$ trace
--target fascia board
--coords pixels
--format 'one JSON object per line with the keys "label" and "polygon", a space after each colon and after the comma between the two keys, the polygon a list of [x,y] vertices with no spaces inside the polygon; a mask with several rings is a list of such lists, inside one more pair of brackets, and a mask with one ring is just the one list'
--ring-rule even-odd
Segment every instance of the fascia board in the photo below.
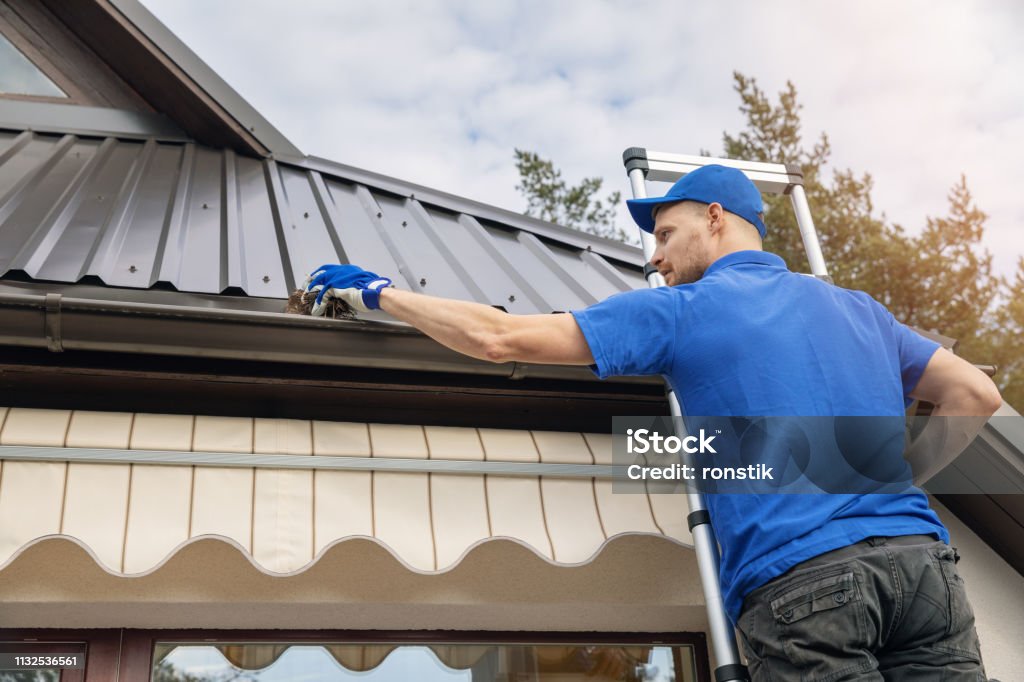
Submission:
{"label": "fascia board", "polygon": [[138,29],[160,50],[190,77],[193,82],[210,96],[233,118],[273,154],[302,155],[301,151],[278,130],[212,69],[203,61],[137,0],[108,0],[109,4]]}

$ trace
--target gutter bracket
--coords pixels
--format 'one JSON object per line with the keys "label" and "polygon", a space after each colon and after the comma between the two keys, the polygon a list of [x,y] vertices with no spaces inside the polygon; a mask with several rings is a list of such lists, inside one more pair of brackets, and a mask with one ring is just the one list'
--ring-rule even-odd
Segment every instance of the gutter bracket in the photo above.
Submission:
{"label": "gutter bracket", "polygon": [[513,366],[511,374],[509,375],[509,379],[516,380],[521,380],[525,378],[527,374],[527,365],[519,362],[512,362]]}
{"label": "gutter bracket", "polygon": [[45,315],[44,328],[48,350],[52,352],[63,352],[64,350],[62,343],[61,330],[61,303],[62,295],[57,293],[48,293],[45,297]]}

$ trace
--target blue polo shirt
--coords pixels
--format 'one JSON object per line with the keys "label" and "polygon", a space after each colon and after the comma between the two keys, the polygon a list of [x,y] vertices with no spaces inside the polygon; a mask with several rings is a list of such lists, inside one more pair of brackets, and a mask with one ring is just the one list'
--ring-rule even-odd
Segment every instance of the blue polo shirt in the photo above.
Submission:
{"label": "blue polo shirt", "polygon": [[[670,382],[685,416],[902,416],[911,401],[909,396],[938,345],[907,328],[866,293],[839,288],[815,278],[790,272],[781,257],[762,251],[739,251],[719,258],[696,283],[621,293],[585,309],[572,312],[592,351],[597,376],[662,374]],[[737,621],[746,594],[802,561],[873,536],[929,534],[948,543],[948,533],[920,491],[905,494],[867,495],[832,494],[796,495],[713,494],[705,497],[722,553],[720,573],[726,611]]]}

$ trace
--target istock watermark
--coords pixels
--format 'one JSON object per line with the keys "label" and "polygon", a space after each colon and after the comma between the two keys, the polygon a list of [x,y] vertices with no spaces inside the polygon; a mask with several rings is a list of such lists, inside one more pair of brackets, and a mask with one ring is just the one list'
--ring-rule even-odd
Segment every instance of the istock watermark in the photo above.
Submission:
{"label": "istock watermark", "polygon": [[702,428],[697,435],[680,436],[674,435],[664,436],[658,432],[645,429],[626,429],[627,451],[631,454],[646,454],[651,451],[666,454],[675,454],[680,452],[693,453],[716,452],[711,444],[715,437],[714,435],[708,436]]}
{"label": "istock watermark", "polygon": [[1007,441],[1024,441],[1024,420],[1019,416],[991,419],[984,424],[973,418],[949,417],[908,417],[900,416],[810,417],[614,417],[613,422],[613,493],[684,493],[692,490],[710,494],[893,494],[918,491],[916,484],[927,483],[928,493],[1024,494],[1024,477],[1006,477],[1008,463],[1001,454]]}

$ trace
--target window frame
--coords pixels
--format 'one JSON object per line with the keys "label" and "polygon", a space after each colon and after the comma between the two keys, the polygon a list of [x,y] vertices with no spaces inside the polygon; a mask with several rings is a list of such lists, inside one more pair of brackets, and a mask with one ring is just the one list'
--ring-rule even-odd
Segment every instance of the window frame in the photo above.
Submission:
{"label": "window frame", "polygon": [[[702,632],[636,632],[620,633],[598,632],[364,630],[317,630],[129,629],[16,629],[0,628],[0,641],[45,644],[53,642],[87,642],[85,682],[108,682],[112,680],[141,681],[151,679],[154,648],[157,642],[170,642],[215,644],[223,642],[268,643],[286,641],[299,644],[339,643],[352,644],[452,644],[541,645],[576,644],[599,645],[653,645],[673,648],[674,664],[680,668],[682,661],[677,647],[693,646],[698,682],[712,682],[706,635]],[[61,682],[72,682],[83,678],[62,675]]]}
{"label": "window frame", "polygon": [[7,93],[0,91],[0,99],[23,101],[53,103],[73,105],[84,105],[88,103],[80,91],[68,78],[13,27],[0,17],[0,35],[5,39],[18,51],[41,73],[66,95],[65,97]]}

